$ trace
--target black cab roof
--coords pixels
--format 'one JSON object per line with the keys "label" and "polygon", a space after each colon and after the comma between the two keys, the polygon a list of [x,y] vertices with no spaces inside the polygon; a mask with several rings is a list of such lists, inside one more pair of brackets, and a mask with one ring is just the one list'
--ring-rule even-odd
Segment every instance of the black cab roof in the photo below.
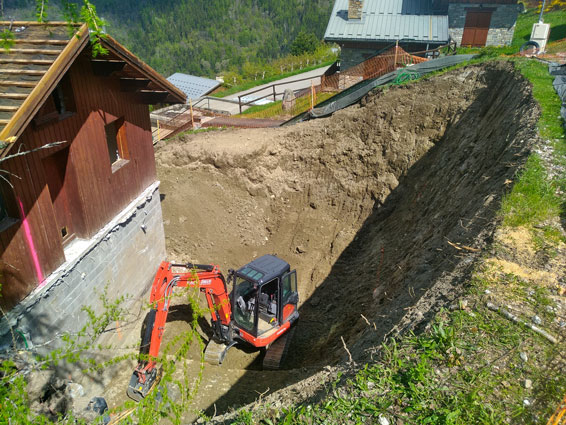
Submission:
{"label": "black cab roof", "polygon": [[290,271],[290,265],[285,261],[273,255],[267,254],[254,260],[238,269],[236,273],[242,277],[259,285],[266,283],[279,276]]}

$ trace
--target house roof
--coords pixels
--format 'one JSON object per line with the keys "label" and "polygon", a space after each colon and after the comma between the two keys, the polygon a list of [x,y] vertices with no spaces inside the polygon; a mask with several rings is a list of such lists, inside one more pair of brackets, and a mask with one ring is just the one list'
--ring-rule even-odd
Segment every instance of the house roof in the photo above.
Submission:
{"label": "house roof", "polygon": [[449,41],[448,26],[448,15],[433,14],[432,0],[363,0],[362,19],[348,19],[348,0],[336,0],[324,37],[325,41],[382,41],[393,42],[398,40],[407,42],[443,43]]}
{"label": "house roof", "polygon": [[[5,156],[12,145],[22,133],[80,53],[89,47],[89,30],[85,24],[70,26],[71,34],[67,22],[56,22],[44,23],[19,21],[13,22],[0,22],[0,31],[10,28],[15,37],[13,46],[8,50],[0,49],[0,156]],[[134,92],[141,103],[184,103],[186,98],[182,92],[111,37],[107,35],[100,43],[109,51],[106,55],[93,58],[89,50],[94,73],[119,78],[122,90]]]}
{"label": "house roof", "polygon": [[196,99],[209,93],[221,84],[219,81],[214,80],[182,73],[175,73],[166,79],[179,89],[185,93],[188,99]]}

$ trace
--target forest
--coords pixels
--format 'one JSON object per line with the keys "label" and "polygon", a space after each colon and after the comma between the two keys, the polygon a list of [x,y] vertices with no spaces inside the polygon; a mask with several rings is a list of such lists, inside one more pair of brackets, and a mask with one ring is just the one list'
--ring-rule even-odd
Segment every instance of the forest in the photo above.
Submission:
{"label": "forest", "polygon": [[[164,75],[180,72],[210,77],[229,71],[241,71],[246,63],[261,64],[291,53],[293,43],[301,32],[321,40],[332,9],[333,0],[180,0],[173,2],[162,0],[93,0],[99,16],[107,22],[106,32],[116,38],[144,61]],[[3,20],[14,19],[18,20],[35,19],[35,0],[3,0]],[[48,19],[53,20],[63,19],[62,4],[57,0],[50,0],[49,5]]]}

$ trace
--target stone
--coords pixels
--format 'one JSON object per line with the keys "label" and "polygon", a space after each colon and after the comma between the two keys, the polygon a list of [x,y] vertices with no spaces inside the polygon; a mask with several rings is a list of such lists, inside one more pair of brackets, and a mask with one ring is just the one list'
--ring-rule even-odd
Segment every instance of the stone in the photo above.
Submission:
{"label": "stone", "polygon": [[81,385],[77,383],[72,382],[68,383],[65,390],[66,392],[72,399],[76,399],[84,396],[85,395],[85,391],[82,385]]}
{"label": "stone", "polygon": [[524,384],[525,389],[531,389],[532,387],[532,380],[528,379],[525,379]]}
{"label": "stone", "polygon": [[532,322],[537,325],[540,325],[542,322],[541,318],[537,315],[534,315],[532,318]]}
{"label": "stone", "polygon": [[528,357],[526,353],[524,352],[520,352],[520,357],[523,362],[527,362],[528,361]]}
{"label": "stone", "polygon": [[378,420],[379,425],[390,425],[390,421],[383,415],[379,415]]}
{"label": "stone", "polygon": [[282,110],[285,111],[292,110],[295,106],[296,100],[294,92],[290,89],[286,89],[284,92],[283,96],[282,105]]}

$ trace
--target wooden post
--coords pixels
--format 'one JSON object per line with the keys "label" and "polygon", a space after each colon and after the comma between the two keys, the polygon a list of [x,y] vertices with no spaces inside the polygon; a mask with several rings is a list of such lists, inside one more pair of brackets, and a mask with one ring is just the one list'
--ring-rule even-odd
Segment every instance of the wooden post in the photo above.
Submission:
{"label": "wooden post", "polygon": [[241,100],[241,96],[238,96],[239,106],[239,113],[242,114],[242,107]]}
{"label": "wooden post", "polygon": [[397,67],[397,62],[398,46],[398,41],[397,39],[395,48],[394,65],[394,71]]}
{"label": "wooden post", "polygon": [[192,99],[189,99],[190,110],[191,124],[191,128],[195,129],[194,128],[194,118],[193,114]]}
{"label": "wooden post", "polygon": [[157,121],[157,138],[159,142],[160,140],[160,123],[158,119]]}
{"label": "wooden post", "polygon": [[275,83],[273,86],[273,100],[275,103],[276,99],[276,94]]}
{"label": "wooden post", "polygon": [[311,82],[311,100],[310,98],[311,108],[310,107],[311,111],[314,107],[314,84],[312,79]]}

